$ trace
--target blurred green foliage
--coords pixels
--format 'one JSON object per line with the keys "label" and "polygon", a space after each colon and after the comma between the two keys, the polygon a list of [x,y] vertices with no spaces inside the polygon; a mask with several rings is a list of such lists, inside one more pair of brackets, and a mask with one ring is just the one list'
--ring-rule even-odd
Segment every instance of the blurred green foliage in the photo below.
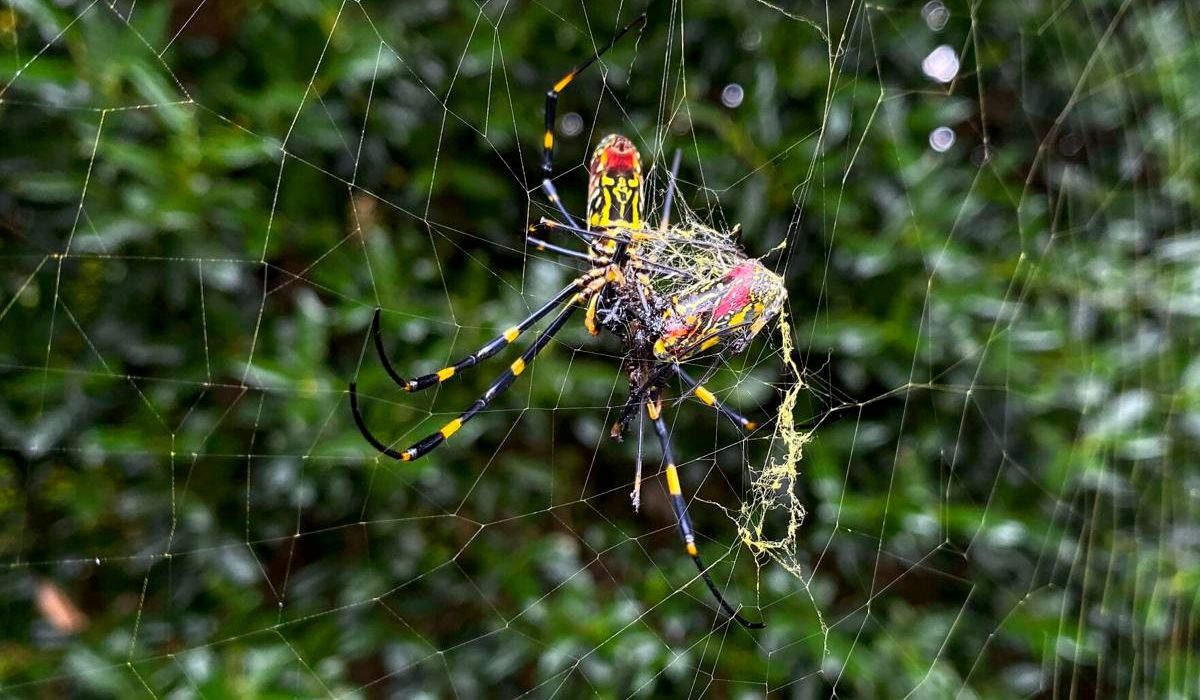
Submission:
{"label": "blurred green foliage", "polygon": [[[390,441],[420,438],[481,393],[492,372],[478,369],[428,395],[405,396],[389,383],[362,338],[378,304],[397,367],[427,372],[474,348],[564,284],[573,266],[524,248],[523,229],[549,210],[537,192],[543,91],[642,7],[638,4],[288,1],[58,2],[8,0],[0,11],[0,685],[11,696],[535,696],[1044,697],[1200,697],[1198,495],[1200,247],[1196,156],[1200,17],[1186,3],[946,3],[947,23],[909,4],[651,2],[646,30],[569,89],[560,111],[582,116],[582,134],[560,134],[558,185],[572,209],[582,208],[588,146],[611,129],[631,134],[656,168],[683,149],[682,196],[704,219],[744,227],[747,250],[760,255],[783,239],[794,335],[809,378],[804,415],[815,429],[796,486],[809,511],[798,546],[811,578],[800,581],[742,551],[720,506],[734,510],[764,449],[692,402],[670,410],[686,490],[717,580],[770,626],[756,633],[725,625],[680,549],[661,486],[649,480],[640,514],[628,505],[636,445],[605,437],[625,390],[612,338],[593,340],[575,323],[500,402],[428,459],[402,466],[376,456],[350,422],[345,386],[357,376],[372,426]],[[748,412],[771,415],[782,365],[758,346],[715,379],[719,392]],[[942,86],[921,73],[922,58],[944,43],[962,60],[956,81]],[[958,137],[945,153],[930,148],[929,133],[945,125]],[[727,83],[745,87],[744,103],[728,109],[719,98]],[[72,606],[87,620],[69,632]]]}

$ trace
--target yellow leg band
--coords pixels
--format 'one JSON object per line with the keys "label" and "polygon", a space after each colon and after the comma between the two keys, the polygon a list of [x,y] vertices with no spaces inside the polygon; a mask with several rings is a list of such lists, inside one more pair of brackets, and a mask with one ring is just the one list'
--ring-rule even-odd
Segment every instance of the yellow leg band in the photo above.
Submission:
{"label": "yellow leg band", "polygon": [[517,360],[513,362],[511,366],[511,370],[513,374],[518,376],[524,371],[526,367],[526,363],[522,358],[518,358]]}
{"label": "yellow leg band", "polygon": [[520,330],[515,326],[506,330],[503,334],[504,339],[509,343],[514,342],[520,334]]}
{"label": "yellow leg band", "polygon": [[444,439],[448,439],[462,427],[462,419],[456,418],[447,424],[439,431],[442,435]]}
{"label": "yellow leg band", "polygon": [[438,371],[436,375],[439,381],[439,382],[443,382],[455,375],[456,371],[455,367],[451,366]]}
{"label": "yellow leg band", "polygon": [[694,543],[688,542],[686,545],[686,550],[689,555],[693,557],[698,556],[698,549]]}
{"label": "yellow leg band", "polygon": [[702,385],[697,385],[694,390],[694,394],[704,403],[710,406],[715,405],[716,399],[712,392]]}
{"label": "yellow leg band", "polygon": [[666,476],[668,484],[668,488],[671,495],[682,495],[681,486],[675,465],[669,463],[666,468]]}

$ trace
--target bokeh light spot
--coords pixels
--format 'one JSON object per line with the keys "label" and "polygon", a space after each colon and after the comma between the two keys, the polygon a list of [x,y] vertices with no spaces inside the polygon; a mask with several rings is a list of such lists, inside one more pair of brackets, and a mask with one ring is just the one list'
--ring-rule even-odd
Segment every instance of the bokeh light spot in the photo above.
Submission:
{"label": "bokeh light spot", "polygon": [[948,45],[940,45],[922,60],[922,71],[929,77],[941,83],[949,83],[957,76],[960,65],[958,57],[954,49]]}
{"label": "bokeh light spot", "polygon": [[940,0],[932,0],[926,3],[922,9],[922,16],[930,30],[937,31],[943,29],[948,21],[950,12]]}
{"label": "bokeh light spot", "polygon": [[724,106],[728,108],[735,108],[741,105],[744,99],[744,91],[741,85],[736,83],[730,83],[723,88],[721,95],[721,101]]}
{"label": "bokeh light spot", "polygon": [[936,127],[930,134],[929,139],[929,146],[936,152],[943,153],[950,149],[954,144],[956,140],[955,132],[951,128],[944,126]]}

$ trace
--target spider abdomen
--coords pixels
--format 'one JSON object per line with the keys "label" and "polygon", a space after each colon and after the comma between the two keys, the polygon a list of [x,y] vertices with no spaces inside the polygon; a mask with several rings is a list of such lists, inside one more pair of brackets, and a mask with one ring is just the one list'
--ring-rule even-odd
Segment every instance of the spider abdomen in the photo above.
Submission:
{"label": "spider abdomen", "polygon": [[682,360],[716,347],[732,355],[741,352],[769,321],[778,315],[787,296],[783,280],[756,260],[744,259],[714,282],[701,282],[675,296],[662,314],[661,333],[654,343],[653,354],[659,361]]}

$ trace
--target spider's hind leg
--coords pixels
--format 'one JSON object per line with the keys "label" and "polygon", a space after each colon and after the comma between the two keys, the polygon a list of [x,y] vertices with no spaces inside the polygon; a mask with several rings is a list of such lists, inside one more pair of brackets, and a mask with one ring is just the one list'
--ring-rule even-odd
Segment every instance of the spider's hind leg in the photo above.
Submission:
{"label": "spider's hind leg", "polygon": [[[542,179],[542,188],[547,198],[558,210],[568,224],[575,228],[579,228],[579,223],[572,216],[566,207],[549,177]],[[580,236],[585,242],[587,239]]]}
{"label": "spider's hind leg", "polygon": [[693,561],[706,585],[724,612],[745,628],[756,629],[766,627],[764,622],[752,622],[744,617],[724,598],[700,556],[696,542],[694,530],[689,516],[671,446],[668,431],[661,413],[662,404],[657,388],[653,388],[645,405],[647,414],[653,422],[662,450],[668,489],[680,534],[686,551]]}
{"label": "spider's hind leg", "polygon": [[696,381],[679,365],[673,365],[675,371],[687,388],[686,393],[692,393],[702,402],[715,409],[739,427],[747,431],[753,431],[759,427],[759,423],[748,419],[717,398],[713,393],[701,383]]}

